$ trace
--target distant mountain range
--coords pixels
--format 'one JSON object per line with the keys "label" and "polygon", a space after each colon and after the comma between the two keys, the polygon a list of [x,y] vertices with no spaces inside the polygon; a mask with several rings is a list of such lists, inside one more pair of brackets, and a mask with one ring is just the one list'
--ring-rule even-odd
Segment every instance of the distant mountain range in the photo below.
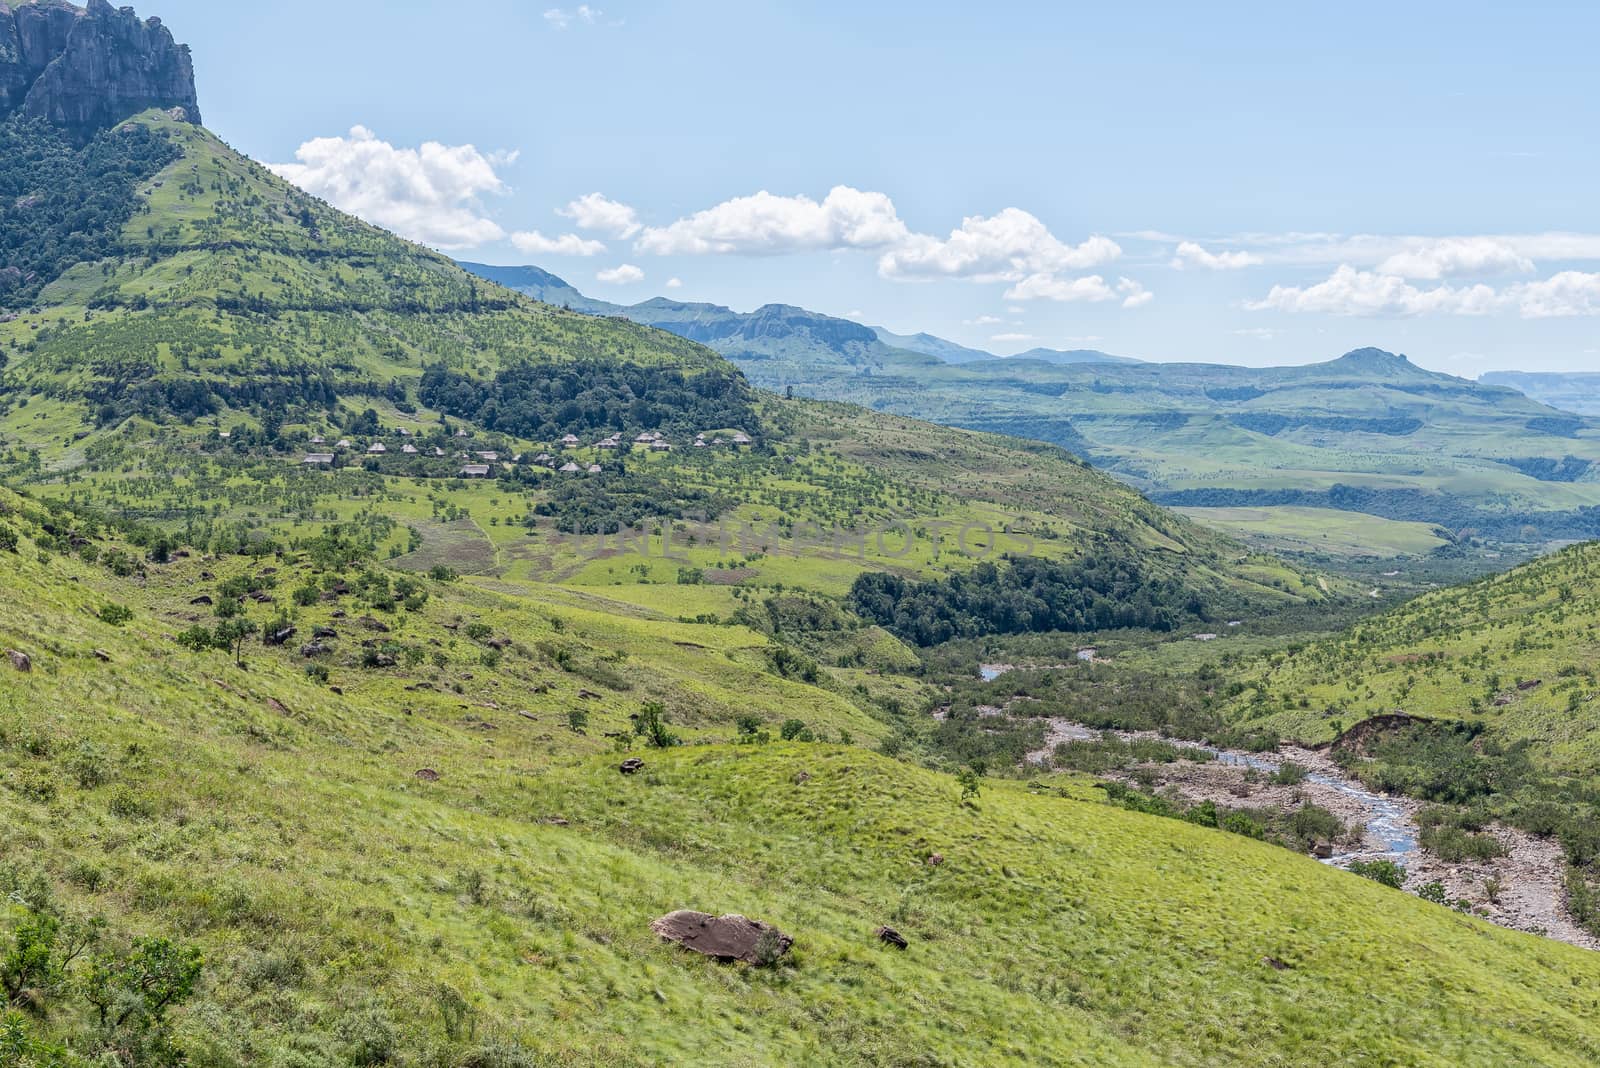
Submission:
{"label": "distant mountain range", "polygon": [[841,368],[873,372],[922,365],[927,357],[953,365],[1003,360],[1027,360],[1062,365],[1085,364],[1129,364],[1137,361],[1092,350],[1059,351],[1037,348],[1010,358],[964,346],[927,333],[905,335],[788,305],[769,304],[747,314],[709,303],[687,303],[658,298],[626,306],[588,297],[560,277],[533,266],[502,267],[463,262],[468,271],[541,301],[596,315],[617,316],[672,332],[706,345],[735,361],[763,362],[765,374],[758,377],[772,385],[801,386]]}
{"label": "distant mountain range", "polygon": [[1486,373],[1478,380],[1483,383],[1513,388],[1534,399],[1557,408],[1588,415],[1600,415],[1600,372],[1554,373],[1539,373],[1503,371]]}
{"label": "distant mountain range", "polygon": [[1407,537],[1474,536],[1497,545],[1533,548],[1565,540],[1600,537],[1600,421],[1556,407],[1580,408],[1588,376],[1490,376],[1480,383],[1426,370],[1379,348],[1361,349],[1326,363],[1270,368],[1140,362],[1096,352],[1035,351],[1006,359],[926,334],[901,335],[794,307],[773,304],[744,315],[716,305],[653,300],[627,307],[590,299],[562,279],[536,268],[500,268],[466,264],[468,270],[547,302],[649,324],[704,343],[736,362],[757,385],[843,401],[950,425],[1030,437],[1068,447],[1167,505],[1241,533],[1262,534],[1274,548],[1303,548],[1304,538],[1274,540],[1274,517],[1303,517],[1305,508],[1335,508],[1407,525]]}

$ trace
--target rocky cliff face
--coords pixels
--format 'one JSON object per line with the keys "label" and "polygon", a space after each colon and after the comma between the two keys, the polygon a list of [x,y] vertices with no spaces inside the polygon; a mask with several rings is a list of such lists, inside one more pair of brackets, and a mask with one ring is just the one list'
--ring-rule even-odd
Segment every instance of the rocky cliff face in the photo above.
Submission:
{"label": "rocky cliff face", "polygon": [[201,122],[188,46],[178,45],[158,18],[141,20],[131,7],[113,8],[107,0],[89,0],[86,10],[61,0],[35,0],[16,5],[0,0],[0,116],[18,112],[81,131],[100,130],[147,108],[182,108],[189,122]]}

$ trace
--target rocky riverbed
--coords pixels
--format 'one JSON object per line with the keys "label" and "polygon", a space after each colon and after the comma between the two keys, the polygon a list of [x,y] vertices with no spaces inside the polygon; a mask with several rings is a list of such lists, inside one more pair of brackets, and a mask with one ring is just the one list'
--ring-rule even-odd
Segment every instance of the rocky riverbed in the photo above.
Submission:
{"label": "rocky riverbed", "polygon": [[[1185,801],[1240,807],[1281,807],[1292,810],[1310,802],[1327,809],[1355,831],[1326,862],[1344,867],[1355,861],[1386,857],[1407,868],[1406,890],[1414,893],[1432,881],[1442,883],[1449,902],[1467,901],[1473,911],[1502,926],[1545,936],[1585,948],[1600,949],[1600,940],[1579,927],[1566,912],[1563,882],[1564,862],[1559,845],[1498,824],[1488,829],[1506,848],[1506,855],[1487,861],[1446,862],[1421,850],[1416,816],[1423,806],[1414,800],[1375,792],[1349,776],[1324,752],[1289,745],[1260,755],[1162,739],[1212,755],[1211,761],[1144,765],[1135,770],[1139,779],[1159,789],[1174,789]],[[1065,741],[1098,739],[1106,734],[1126,740],[1161,738],[1156,733],[1103,732],[1064,720],[1050,720],[1045,747],[1028,755],[1029,762],[1046,765],[1055,746]],[[1263,778],[1288,762],[1308,770],[1307,780],[1293,786],[1272,783]],[[1121,777],[1134,781],[1134,772]]]}

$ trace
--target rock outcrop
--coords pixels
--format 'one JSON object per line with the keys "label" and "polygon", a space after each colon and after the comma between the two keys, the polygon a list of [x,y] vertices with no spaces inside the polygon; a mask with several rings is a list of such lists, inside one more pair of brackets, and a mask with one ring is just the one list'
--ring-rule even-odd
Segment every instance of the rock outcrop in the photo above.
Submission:
{"label": "rock outcrop", "polygon": [[679,910],[651,922],[651,929],[664,939],[675,942],[692,951],[724,961],[738,961],[759,965],[769,965],[790,951],[794,939],[770,925],[738,915],[715,916],[691,910]]}
{"label": "rock outcrop", "polygon": [[18,4],[0,0],[0,117],[18,112],[84,133],[106,128],[140,111],[160,107],[196,124],[201,122],[189,49],[176,42],[159,18],[140,19],[131,7],[115,8],[106,0],[90,0],[84,9],[62,0],[39,0]]}

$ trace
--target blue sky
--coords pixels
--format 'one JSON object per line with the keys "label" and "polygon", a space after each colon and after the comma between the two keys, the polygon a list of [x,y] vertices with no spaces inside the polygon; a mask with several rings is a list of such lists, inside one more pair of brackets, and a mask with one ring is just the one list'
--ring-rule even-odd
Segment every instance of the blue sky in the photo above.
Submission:
{"label": "blue sky", "polygon": [[141,3],[194,48],[205,119],[226,140],[338,204],[464,259],[540,264],[593,295],[628,302],[661,294],[746,308],[779,301],[992,349],[1092,347],[1150,359],[1299,364],[1376,344],[1443,371],[1600,369],[1600,137],[1600,75],[1590,53],[1600,13],[1582,4],[1352,3],[1315,11],[1288,4],[774,3],[478,0],[474,3],[163,0]]}

